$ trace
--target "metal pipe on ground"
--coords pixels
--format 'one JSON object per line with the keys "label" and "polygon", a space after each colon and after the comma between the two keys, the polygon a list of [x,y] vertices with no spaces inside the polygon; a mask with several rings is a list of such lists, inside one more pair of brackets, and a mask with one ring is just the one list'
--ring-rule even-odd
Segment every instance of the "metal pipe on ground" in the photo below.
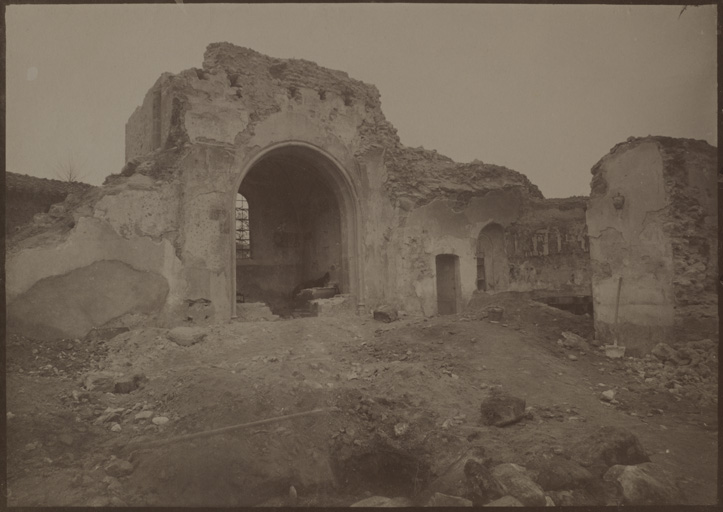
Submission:
{"label": "metal pipe on ground", "polygon": [[142,449],[154,448],[177,442],[187,441],[234,431],[256,426],[282,421],[324,412],[330,412],[337,411],[340,409],[331,407],[333,408],[321,408],[303,412],[240,424],[179,436],[160,440],[141,443],[130,443],[124,447],[124,451],[130,451]]}

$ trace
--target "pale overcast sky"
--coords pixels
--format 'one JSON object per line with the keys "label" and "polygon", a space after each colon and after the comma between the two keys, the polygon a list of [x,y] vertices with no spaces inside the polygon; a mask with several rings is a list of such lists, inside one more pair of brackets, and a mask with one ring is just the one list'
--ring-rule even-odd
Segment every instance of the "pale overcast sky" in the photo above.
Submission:
{"label": "pale overcast sky", "polygon": [[200,67],[207,43],[226,41],[278,58],[303,58],[329,68],[346,71],[352,77],[378,86],[386,119],[393,123],[405,145],[437,150],[459,162],[478,160],[505,166],[526,174],[548,198],[589,194],[590,168],[616,144],[631,136],[659,135],[703,139],[716,146],[716,6],[690,7],[680,16],[681,6],[540,5],[326,4],[128,5],[7,6],[7,44],[7,171],[54,178],[54,166],[71,158],[80,164],[85,181],[99,185],[108,174],[119,172],[124,164],[124,123],[161,73]]}

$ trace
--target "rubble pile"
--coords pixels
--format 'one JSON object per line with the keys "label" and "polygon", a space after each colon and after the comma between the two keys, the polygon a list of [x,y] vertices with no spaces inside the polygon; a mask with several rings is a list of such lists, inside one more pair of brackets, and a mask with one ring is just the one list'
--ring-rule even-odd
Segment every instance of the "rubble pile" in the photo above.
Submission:
{"label": "rubble pile", "polygon": [[402,209],[409,210],[427,204],[441,197],[454,198],[461,206],[474,197],[482,196],[491,191],[513,189],[518,191],[521,197],[543,199],[542,194],[537,186],[531,183],[525,175],[505,167],[481,162],[477,160],[466,164],[457,163],[434,150],[397,146],[385,152],[385,164],[389,173],[388,182],[390,195],[393,200],[397,201]]}
{"label": "rubble pile", "polygon": [[[542,305],[517,308],[504,299],[477,309],[488,318],[454,322],[447,318],[414,321],[404,315],[390,323],[372,319],[306,318],[284,322],[240,322],[211,327],[93,331],[85,340],[38,344],[13,337],[11,385],[15,388],[8,412],[12,502],[77,506],[253,506],[570,506],[676,504],[691,502],[697,466],[707,473],[713,463],[705,458],[709,433],[696,424],[681,424],[679,433],[663,426],[688,404],[665,391],[664,411],[646,415],[637,402],[652,406],[625,372],[638,363],[661,369],[695,369],[715,363],[713,342],[705,341],[679,347],[658,347],[656,361],[608,360],[587,345],[592,337],[568,331],[580,317]],[[573,378],[583,365],[600,365],[602,384]],[[255,424],[317,409],[324,413],[277,423]],[[37,473],[54,492],[52,499],[37,494]],[[250,425],[241,432],[186,438],[240,425]],[[68,375],[33,373],[50,362]],[[76,362],[69,368],[59,366],[71,343]],[[583,348],[586,354],[573,364],[565,355]],[[691,443],[698,443],[695,463],[680,465],[691,457]],[[509,358],[527,349],[529,359]],[[532,389],[550,384],[542,393]],[[496,311],[501,321],[488,319]],[[534,340],[524,333],[536,330]]]}
{"label": "rubble pile", "polygon": [[58,209],[57,204],[65,201],[67,197],[76,198],[81,196],[89,189],[95,188],[89,184],[80,182],[72,182],[42,178],[7,172],[5,176],[6,182],[6,232],[10,237],[35,219],[48,224],[58,217]]}
{"label": "rubble pile", "polygon": [[695,402],[700,406],[717,403],[717,383],[718,367],[717,346],[712,340],[701,340],[679,345],[675,347],[662,343],[658,344],[651,353],[641,359],[629,358],[625,361],[626,373],[635,376],[638,381],[647,387],[667,391],[672,394]]}

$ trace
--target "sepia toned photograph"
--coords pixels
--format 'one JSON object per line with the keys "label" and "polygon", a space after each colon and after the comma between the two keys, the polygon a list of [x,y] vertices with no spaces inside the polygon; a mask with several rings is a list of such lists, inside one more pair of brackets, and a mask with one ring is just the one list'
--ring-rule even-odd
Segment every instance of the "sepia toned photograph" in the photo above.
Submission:
{"label": "sepia toned photograph", "polygon": [[317,507],[597,507],[718,505],[718,221],[717,4],[643,5],[461,4],[282,4],[188,3],[179,0],[163,4],[5,5],[5,405],[6,477],[1,498],[8,507],[180,508]]}

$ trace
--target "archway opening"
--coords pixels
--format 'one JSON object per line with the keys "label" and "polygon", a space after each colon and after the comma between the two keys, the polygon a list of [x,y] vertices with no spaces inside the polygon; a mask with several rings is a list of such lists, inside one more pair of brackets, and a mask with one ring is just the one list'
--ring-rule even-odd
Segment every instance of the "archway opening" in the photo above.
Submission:
{"label": "archway opening", "polygon": [[505,250],[504,237],[504,229],[499,224],[493,223],[482,229],[478,237],[477,248],[477,290],[487,292],[497,292],[506,290],[509,286],[509,265]]}
{"label": "archway opening", "polygon": [[238,194],[246,199],[248,208],[245,214],[237,207],[236,214],[247,220],[248,234],[237,233],[235,255],[236,285],[236,302],[265,302],[276,315],[284,317],[294,316],[299,312],[300,300],[292,292],[305,284],[323,285],[334,293],[352,294],[356,291],[353,264],[355,250],[353,227],[356,220],[353,202],[355,196],[337,165],[321,153],[307,146],[291,145],[268,151],[248,169],[240,184]]}

